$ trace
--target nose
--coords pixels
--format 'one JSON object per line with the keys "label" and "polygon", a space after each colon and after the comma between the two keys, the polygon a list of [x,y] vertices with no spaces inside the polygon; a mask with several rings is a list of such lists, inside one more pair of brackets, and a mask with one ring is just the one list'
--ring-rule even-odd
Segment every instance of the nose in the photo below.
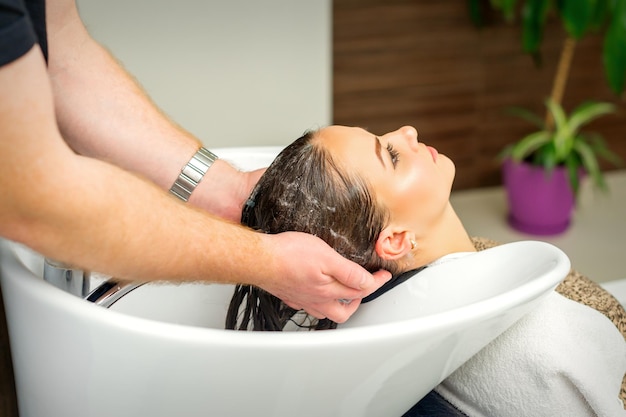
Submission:
{"label": "nose", "polygon": [[392,131],[384,135],[387,141],[395,145],[408,145],[412,151],[418,151],[419,147],[418,145],[419,143],[417,139],[418,135],[417,131],[414,127],[410,126],[404,126],[394,131]]}
{"label": "nose", "polygon": [[418,150],[418,132],[414,127],[410,126],[403,126],[395,132],[405,140],[406,140],[410,148],[415,151]]}
{"label": "nose", "polygon": [[418,133],[416,129],[412,126],[404,126],[399,129],[399,130],[403,135],[407,137],[407,139],[412,139],[413,141],[417,141]]}

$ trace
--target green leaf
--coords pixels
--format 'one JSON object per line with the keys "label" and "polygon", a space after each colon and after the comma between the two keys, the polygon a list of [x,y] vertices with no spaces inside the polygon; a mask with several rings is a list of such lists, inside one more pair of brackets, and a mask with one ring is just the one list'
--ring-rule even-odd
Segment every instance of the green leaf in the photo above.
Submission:
{"label": "green leaf", "polygon": [[550,111],[554,119],[556,126],[556,130],[562,130],[568,128],[568,122],[567,117],[561,105],[553,100],[549,98],[546,102],[546,105]]}
{"label": "green leaf", "polygon": [[553,144],[555,148],[557,163],[563,163],[572,149],[574,139],[572,129],[570,128],[568,119],[561,105],[555,102],[550,98],[546,103],[546,104],[550,111],[555,122],[555,130],[553,138]]}
{"label": "green leaf", "polygon": [[471,19],[474,25],[478,27],[482,27],[484,22],[481,5],[481,0],[468,0],[468,8]]}
{"label": "green leaf", "polygon": [[513,144],[508,144],[497,156],[497,160],[503,161],[509,158],[509,157],[513,158],[512,157]]}
{"label": "green leaf", "polygon": [[551,173],[559,162],[557,156],[556,149],[553,142],[548,143],[536,152],[536,165],[542,165],[547,172]]}
{"label": "green leaf", "polygon": [[515,116],[527,121],[535,126],[540,129],[544,129],[545,125],[544,120],[536,114],[527,109],[519,107],[509,107],[506,112],[511,115]]}
{"label": "green leaf", "polygon": [[615,5],[611,22],[604,37],[603,54],[604,68],[608,83],[610,87],[615,94],[619,95],[624,91],[626,72],[626,0],[615,0]]}
{"label": "green leaf", "polygon": [[514,145],[510,144],[506,146],[505,147],[497,156],[496,159],[497,159],[501,162],[509,158],[512,158],[512,152]]}
{"label": "green leaf", "polygon": [[559,2],[560,6],[560,14],[567,32],[572,37],[577,40],[581,39],[585,34],[592,23],[595,16],[598,0],[562,0]]}
{"label": "green leaf", "polygon": [[511,157],[516,161],[521,161],[531,154],[536,150],[547,143],[549,143],[552,138],[552,136],[549,132],[545,131],[538,131],[524,137],[519,142],[515,144],[511,152]]}
{"label": "green leaf", "polygon": [[579,128],[597,118],[601,116],[615,112],[615,106],[610,103],[586,102],[577,107],[571,114],[570,117],[569,127],[572,132],[576,132]]}
{"label": "green leaf", "polygon": [[603,28],[609,19],[612,13],[612,0],[598,0],[590,25],[590,28],[595,30]]}
{"label": "green leaf", "polygon": [[515,14],[516,0],[499,0],[501,1],[501,5],[502,11],[506,20],[510,22],[514,20]]}
{"label": "green leaf", "polygon": [[515,10],[516,0],[490,0],[490,3],[493,9],[500,10],[503,14],[506,20],[510,22],[514,19],[515,15]]}
{"label": "green leaf", "polygon": [[522,35],[523,51],[533,54],[538,52],[543,38],[543,33],[548,12],[550,8],[550,1],[546,0],[526,0],[522,10],[522,21],[523,31]]}
{"label": "green leaf", "polygon": [[620,157],[620,156],[608,149],[603,137],[599,134],[591,132],[586,132],[579,135],[579,136],[589,143],[590,146],[594,153],[600,157],[608,161],[614,165],[619,167],[622,166],[624,161]]}
{"label": "green leaf", "polygon": [[590,176],[593,182],[598,188],[602,189],[606,189],[606,185],[602,174],[600,170],[598,162],[596,157],[593,151],[589,145],[583,140],[576,141],[574,146],[576,150],[580,156],[584,167],[586,171]]}
{"label": "green leaf", "polygon": [[566,159],[565,164],[567,170],[569,182],[573,193],[577,200],[579,188],[579,171],[580,165],[578,159],[574,157],[574,154],[570,154],[570,156]]}

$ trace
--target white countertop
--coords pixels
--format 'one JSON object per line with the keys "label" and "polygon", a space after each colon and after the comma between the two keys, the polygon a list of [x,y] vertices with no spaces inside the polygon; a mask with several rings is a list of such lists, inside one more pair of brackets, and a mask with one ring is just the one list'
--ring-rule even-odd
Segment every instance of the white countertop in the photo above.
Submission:
{"label": "white countertop", "polygon": [[560,248],[569,256],[574,268],[596,282],[604,282],[626,278],[626,170],[606,172],[605,176],[610,189],[608,194],[593,190],[588,180],[584,182],[581,189],[580,200],[570,228],[559,236],[535,236],[516,231],[507,224],[507,205],[505,193],[502,187],[483,188],[453,192],[451,199],[452,203],[470,235],[490,238],[503,243],[521,240],[539,240],[549,242]]}

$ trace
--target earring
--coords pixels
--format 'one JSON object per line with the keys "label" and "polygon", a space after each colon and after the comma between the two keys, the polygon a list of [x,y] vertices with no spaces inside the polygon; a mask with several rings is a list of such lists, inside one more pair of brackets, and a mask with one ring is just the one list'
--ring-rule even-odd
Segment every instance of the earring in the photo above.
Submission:
{"label": "earring", "polygon": [[415,241],[416,240],[411,239],[410,241],[411,245],[411,250],[414,250],[416,248],[417,244]]}

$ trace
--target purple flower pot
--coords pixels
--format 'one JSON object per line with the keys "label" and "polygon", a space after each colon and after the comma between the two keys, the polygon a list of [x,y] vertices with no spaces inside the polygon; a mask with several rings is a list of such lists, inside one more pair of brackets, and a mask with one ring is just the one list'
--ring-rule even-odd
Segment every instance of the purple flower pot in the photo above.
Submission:
{"label": "purple flower pot", "polygon": [[506,190],[509,207],[508,222],[515,230],[534,235],[554,235],[562,233],[569,227],[575,204],[575,199],[568,180],[567,170],[563,167],[556,167],[551,173],[547,173],[544,168],[524,163],[517,163],[508,158],[503,165],[503,180]]}

